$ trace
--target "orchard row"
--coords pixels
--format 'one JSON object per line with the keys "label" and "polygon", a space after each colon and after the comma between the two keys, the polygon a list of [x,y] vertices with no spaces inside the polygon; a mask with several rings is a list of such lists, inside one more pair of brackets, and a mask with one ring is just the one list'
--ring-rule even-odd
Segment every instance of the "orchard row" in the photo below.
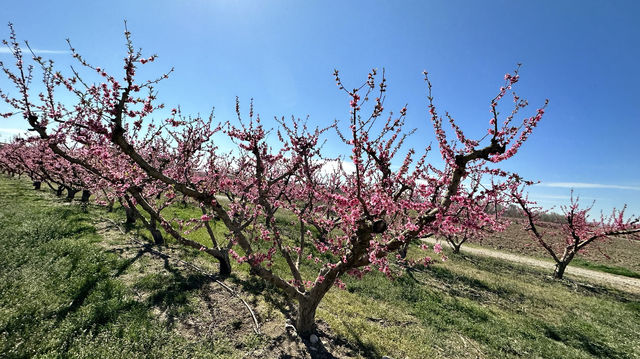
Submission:
{"label": "orchard row", "polygon": [[[538,228],[539,209],[523,195],[525,187],[532,183],[499,168],[501,162],[515,156],[543,116],[546,103],[531,116],[517,119],[528,103],[512,90],[519,80],[518,70],[505,76],[503,84],[489,104],[486,135],[480,140],[469,139],[448,113],[441,117],[436,108],[428,75],[424,72],[428,103],[427,110],[444,165],[439,168],[430,163],[430,146],[417,150],[402,145],[413,131],[405,128],[406,106],[395,114],[384,111],[387,82],[383,73],[372,70],[360,87],[350,88],[343,84],[337,71],[334,76],[339,89],[345,93],[349,121],[337,122],[323,128],[311,128],[300,119],[280,120],[274,130],[265,128],[251,106],[245,116],[236,102],[236,120],[216,123],[213,117],[186,116],[178,109],[167,111],[157,100],[155,86],[172,72],[147,80],[137,79],[138,68],[152,64],[157,56],[145,56],[133,46],[130,33],[125,31],[127,50],[119,75],[91,64],[70,45],[71,52],[79,66],[66,75],[58,71],[51,60],[24,53],[10,25],[10,39],[4,43],[11,49],[15,63],[0,63],[7,80],[0,84],[0,98],[13,110],[2,117],[21,116],[34,135],[16,139],[0,148],[0,168],[4,173],[28,175],[36,184],[45,183],[61,194],[65,189],[70,200],[81,190],[85,201],[92,194],[98,203],[112,207],[117,200],[127,209],[127,222],[141,221],[160,245],[164,240],[160,227],[179,244],[204,251],[219,261],[221,277],[232,273],[232,262],[247,262],[253,274],[274,285],[298,305],[295,329],[306,336],[314,330],[316,309],[326,293],[334,286],[343,287],[341,277],[348,275],[360,277],[375,269],[393,277],[392,262],[428,265],[432,258],[425,253],[419,259],[406,253],[412,242],[425,251],[419,240],[428,236],[444,237],[455,243],[505,229],[504,209],[513,203],[521,207],[535,240],[557,261],[556,278],[561,278],[567,264],[587,244],[616,235],[639,236],[638,220],[625,218],[623,210],[599,221],[588,220],[588,212],[574,201],[565,209],[567,222],[559,228],[567,242],[560,251],[552,245]],[[201,209],[201,215],[177,222],[162,212],[178,200],[190,202]],[[326,153],[322,144],[325,136],[337,136],[350,151],[337,158]],[[188,238],[194,230],[207,231],[211,246]],[[214,221],[224,226],[226,235],[220,237],[212,227]],[[217,139],[226,137],[234,148],[219,148]],[[276,217],[284,212],[294,220],[285,223]],[[274,269],[274,262],[284,263],[285,269]],[[507,107],[506,116],[500,116],[499,108]],[[157,120],[160,113],[171,113],[162,120]],[[512,105],[502,103],[506,97],[513,100]],[[320,268],[309,276],[307,268]]]}

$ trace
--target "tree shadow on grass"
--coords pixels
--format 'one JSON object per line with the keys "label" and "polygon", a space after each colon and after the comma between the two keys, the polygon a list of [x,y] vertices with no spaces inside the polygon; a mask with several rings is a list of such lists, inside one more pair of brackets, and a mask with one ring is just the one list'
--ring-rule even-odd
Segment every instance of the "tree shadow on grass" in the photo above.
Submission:
{"label": "tree shadow on grass", "polygon": [[[323,337],[331,340],[333,344],[343,347],[366,358],[381,358],[383,355],[376,347],[371,344],[363,342],[359,335],[350,325],[346,324],[345,325],[351,337],[356,343],[352,343],[343,336],[339,336],[323,330],[323,327],[329,328],[327,324],[323,326],[321,322],[317,330],[320,337]],[[333,356],[328,356],[325,358],[333,358]],[[326,357],[317,357],[321,359]]]}
{"label": "tree shadow on grass", "polygon": [[404,286],[411,286],[411,283],[426,286],[433,284],[428,283],[416,277],[416,274],[425,274],[429,276],[429,280],[437,282],[441,290],[451,296],[472,299],[472,300],[486,302],[493,301],[497,298],[509,298],[510,303],[516,302],[521,303],[527,301],[527,297],[520,292],[500,285],[491,285],[481,280],[462,274],[456,273],[445,267],[425,267],[421,268],[406,268],[406,276],[404,281],[402,277],[396,283]]}
{"label": "tree shadow on grass", "polygon": [[583,296],[604,297],[611,299],[624,304],[631,303],[637,303],[640,299],[640,297],[636,294],[605,286],[586,282],[578,278],[565,278],[561,280],[555,279],[551,279],[554,283],[558,283],[570,290]]}
{"label": "tree shadow on grass", "polygon": [[585,351],[597,358],[631,358],[627,353],[615,349],[611,347],[604,342],[596,339],[594,336],[588,336],[578,330],[572,328],[562,327],[559,328],[551,325],[544,325],[544,333],[546,337],[577,349]]}
{"label": "tree shadow on grass", "polygon": [[185,276],[177,267],[172,266],[169,262],[169,256],[163,258],[163,265],[165,270],[172,275],[162,284],[162,288],[153,292],[147,300],[148,306],[150,309],[155,307],[163,311],[166,320],[165,323],[167,328],[172,328],[177,318],[190,312],[189,304],[189,299],[190,293],[201,289],[215,278],[199,273],[193,273]]}
{"label": "tree shadow on grass", "polygon": [[[159,309],[163,314],[165,327],[171,330],[177,318],[190,312],[190,293],[199,289],[207,283],[211,282],[211,278],[201,274],[193,274],[185,275],[181,270],[170,263],[168,257],[164,257],[164,268],[169,274],[158,286],[154,287],[146,300],[140,301],[128,298],[128,291],[119,283],[113,280],[123,274],[145,254],[152,253],[153,246],[149,244],[143,244],[138,250],[135,256],[120,262],[113,270],[104,270],[86,277],[84,283],[75,292],[70,304],[53,313],[56,328],[66,321],[74,322],[77,327],[68,333],[61,340],[60,348],[62,352],[67,352],[76,338],[89,329],[93,335],[98,335],[102,328],[126,318],[136,317],[143,318],[158,318],[153,313],[154,309]],[[82,313],[77,316],[73,313]]]}
{"label": "tree shadow on grass", "polygon": [[[150,310],[157,307],[165,316],[167,328],[172,328],[176,318],[189,312],[189,298],[190,294],[201,289],[207,284],[219,279],[216,275],[204,274],[203,273],[187,271],[185,276],[185,271],[177,265],[171,263],[171,257],[164,253],[158,251],[159,246],[148,243],[144,243],[134,258],[127,262],[127,267],[123,266],[116,275],[119,275],[123,272],[134,262],[146,253],[150,254],[154,258],[162,260],[163,268],[170,276],[158,275],[158,273],[151,273],[150,276],[155,276],[151,283],[143,285],[144,289],[151,292],[145,302],[146,307]],[[139,281],[134,287],[142,283]],[[150,239],[143,237],[148,241]],[[126,248],[121,251],[126,251]]]}
{"label": "tree shadow on grass", "polygon": [[[78,289],[73,297],[72,302],[67,306],[61,309],[55,314],[56,320],[58,323],[61,321],[71,313],[77,311],[96,287],[98,283],[109,279],[109,276],[107,272],[100,272],[99,274],[90,278],[84,282],[82,286]],[[149,252],[150,246],[145,244],[142,248],[139,249],[135,256],[122,262],[117,268],[116,272],[112,277],[118,277],[124,273],[127,269],[144,255],[144,254]],[[75,262],[72,265],[72,270],[75,270]]]}
{"label": "tree shadow on grass", "polygon": [[[295,320],[295,304],[282,294],[273,286],[261,279],[252,276],[246,279],[240,278],[233,273],[229,278],[233,283],[240,286],[243,292],[250,293],[255,297],[259,296],[283,314],[288,320]],[[251,302],[252,305],[258,305],[255,298]]]}

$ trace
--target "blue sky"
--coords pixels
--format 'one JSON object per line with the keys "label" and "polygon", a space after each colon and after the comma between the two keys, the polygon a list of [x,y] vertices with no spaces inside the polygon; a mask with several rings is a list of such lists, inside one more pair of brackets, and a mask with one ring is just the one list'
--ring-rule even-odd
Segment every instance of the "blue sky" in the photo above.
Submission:
{"label": "blue sky", "polygon": [[[235,95],[246,105],[254,97],[256,109],[264,119],[283,116],[309,117],[309,123],[320,126],[348,117],[348,100],[336,87],[331,73],[337,67],[347,85],[358,86],[371,68],[385,69],[389,83],[386,109],[398,110],[407,102],[409,126],[420,129],[408,144],[421,149],[434,140],[427,118],[425,88],[421,73],[425,69],[430,72],[439,113],[450,112],[471,137],[484,134],[489,116],[489,102],[501,84],[503,75],[522,62],[521,81],[515,89],[530,101],[529,116],[547,97],[551,101],[542,123],[517,156],[504,163],[504,168],[543,182],[531,189],[531,197],[548,206],[566,203],[572,186],[586,203],[596,199],[596,209],[609,210],[627,203],[631,211],[640,215],[640,164],[637,145],[640,132],[640,69],[637,62],[640,57],[640,1],[204,1],[57,1],[13,1],[4,3],[0,21],[14,23],[20,39],[28,39],[33,48],[52,51],[41,55],[53,58],[64,70],[69,64],[65,43],[67,37],[90,62],[114,72],[122,68],[120,62],[124,55],[123,22],[126,18],[136,46],[160,56],[150,72],[160,73],[173,66],[176,73],[159,87],[159,97],[169,108],[181,105],[184,112],[207,114],[214,105],[217,118],[224,121],[233,115]],[[0,137],[24,127],[19,120],[0,121]],[[338,148],[330,137],[328,148]],[[6,87],[6,79],[0,79],[0,86]],[[0,59],[9,57],[0,50]]]}

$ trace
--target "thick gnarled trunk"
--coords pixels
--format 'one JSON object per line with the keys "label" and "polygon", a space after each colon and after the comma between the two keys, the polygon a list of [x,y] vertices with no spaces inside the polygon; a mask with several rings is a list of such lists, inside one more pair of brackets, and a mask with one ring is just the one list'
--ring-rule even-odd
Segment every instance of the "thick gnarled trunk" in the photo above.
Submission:
{"label": "thick gnarled trunk", "polygon": [[406,259],[410,243],[411,242],[408,242],[404,244],[398,249],[398,253],[402,259]]}
{"label": "thick gnarled trunk", "polygon": [[556,264],[553,276],[555,280],[556,279],[563,279],[564,274],[566,269],[568,265],[568,263],[560,262]]}
{"label": "thick gnarled trunk", "polygon": [[113,211],[114,205],[114,201],[115,200],[112,199],[108,200],[108,203],[106,209],[108,213],[114,212]]}
{"label": "thick gnarled trunk", "polygon": [[75,197],[75,196],[79,191],[80,190],[73,189],[69,187],[67,187],[67,193],[66,200],[68,201],[72,201]]}
{"label": "thick gnarled trunk", "polygon": [[125,212],[126,218],[125,225],[130,226],[134,225],[136,221],[135,209],[127,207],[123,207],[125,208]]}
{"label": "thick gnarled trunk", "polygon": [[162,245],[164,244],[164,240],[162,234],[158,228],[157,227],[155,219],[152,217],[148,222],[144,221],[147,228],[150,232],[152,236],[155,245]]}
{"label": "thick gnarled trunk", "polygon": [[296,319],[295,323],[295,327],[299,335],[304,338],[308,338],[309,335],[313,333],[316,327],[315,322],[315,317],[317,308],[320,302],[321,298],[305,297],[300,296],[298,300],[298,307]]}
{"label": "thick gnarled trunk", "polygon": [[155,245],[160,245],[164,244],[164,240],[162,235],[160,231],[156,228],[151,228],[149,229],[153,239]]}
{"label": "thick gnarled trunk", "polygon": [[457,254],[459,254],[461,249],[462,243],[455,243],[451,245],[452,249],[452,253]]}
{"label": "thick gnarled trunk", "polygon": [[229,257],[228,252],[223,252],[221,256],[216,257],[216,258],[219,262],[220,265],[219,272],[220,277],[224,278],[228,278],[231,274],[232,270],[231,263]]}
{"label": "thick gnarled trunk", "polygon": [[558,261],[556,261],[556,265],[554,271],[554,276],[553,274],[554,279],[563,279],[564,274],[567,267],[574,257],[576,253],[575,251],[568,248],[565,252],[561,259]]}

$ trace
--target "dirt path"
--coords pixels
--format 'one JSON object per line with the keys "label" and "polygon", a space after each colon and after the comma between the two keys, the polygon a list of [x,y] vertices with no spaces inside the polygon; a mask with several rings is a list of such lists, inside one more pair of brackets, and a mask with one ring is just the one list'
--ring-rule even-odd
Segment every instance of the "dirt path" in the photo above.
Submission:
{"label": "dirt path", "polygon": [[[637,294],[640,294],[640,279],[617,275],[609,273],[576,267],[569,265],[566,270],[565,275],[583,277],[595,282],[612,286],[618,289]],[[551,274],[554,268],[554,263],[530,257],[513,254],[491,249],[462,246],[461,251],[465,253],[500,259],[517,263],[525,264],[531,266],[549,269]],[[432,238],[422,240],[430,244],[441,243],[444,247],[446,243]]]}

